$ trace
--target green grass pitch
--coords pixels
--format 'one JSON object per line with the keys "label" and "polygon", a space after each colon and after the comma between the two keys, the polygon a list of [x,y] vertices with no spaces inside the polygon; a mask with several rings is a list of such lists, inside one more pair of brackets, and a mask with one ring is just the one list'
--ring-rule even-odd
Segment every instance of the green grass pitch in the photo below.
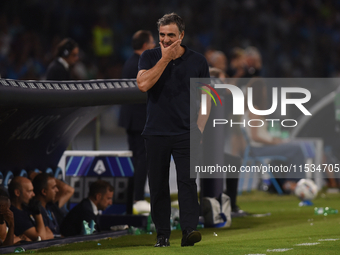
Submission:
{"label": "green grass pitch", "polygon": [[170,240],[171,247],[161,248],[153,248],[156,238],[155,234],[132,235],[116,238],[96,241],[84,242],[52,247],[35,251],[36,254],[61,254],[65,255],[76,254],[125,254],[129,255],[170,254],[192,254],[196,255],[203,254],[288,254],[340,254],[340,214],[324,216],[314,215],[314,207],[332,207],[340,210],[340,194],[327,194],[320,192],[319,196],[314,200],[314,206],[298,207],[299,200],[294,196],[280,196],[256,191],[251,193],[246,193],[238,197],[238,204],[244,210],[256,214],[270,213],[270,216],[262,217],[255,217],[249,216],[241,218],[234,218],[231,227],[226,229],[215,229],[211,228],[201,229],[202,241],[191,247],[180,247],[181,232],[177,230],[172,232]]}

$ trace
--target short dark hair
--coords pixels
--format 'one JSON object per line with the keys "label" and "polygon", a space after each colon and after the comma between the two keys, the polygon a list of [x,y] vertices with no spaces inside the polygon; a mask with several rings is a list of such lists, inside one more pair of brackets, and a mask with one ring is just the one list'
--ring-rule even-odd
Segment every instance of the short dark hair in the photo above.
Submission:
{"label": "short dark hair", "polygon": [[114,190],[113,186],[109,183],[103,180],[98,180],[94,182],[90,185],[89,196],[89,197],[94,198],[95,198],[96,194],[100,193],[104,195],[107,191],[108,189],[111,192],[115,191]]}
{"label": "short dark hair", "polygon": [[152,38],[152,33],[150,31],[144,30],[139,30],[133,35],[132,40],[132,46],[134,50],[139,50],[143,47],[144,43],[148,43],[150,40],[150,35]]}
{"label": "short dark hair", "polygon": [[19,180],[21,178],[17,177],[14,177],[11,181],[9,185],[8,186],[8,192],[11,199],[14,199],[16,197],[15,192],[16,188],[17,189],[21,191],[22,190],[22,186]]}
{"label": "short dark hair", "polygon": [[34,180],[32,182],[34,189],[35,196],[36,195],[42,195],[42,190],[48,188],[48,182],[49,178],[53,178],[54,177],[46,173],[39,173],[39,174],[35,176]]}
{"label": "short dark hair", "polygon": [[178,28],[180,33],[185,30],[185,24],[183,20],[180,16],[175,13],[169,13],[171,14],[166,14],[161,18],[159,19],[157,23],[158,27],[158,31],[160,27],[160,26],[164,26],[172,24],[176,24]]}
{"label": "short dark hair", "polygon": [[68,57],[71,52],[73,49],[78,47],[78,45],[73,39],[69,38],[65,38],[57,45],[57,49],[56,56],[59,57]]}

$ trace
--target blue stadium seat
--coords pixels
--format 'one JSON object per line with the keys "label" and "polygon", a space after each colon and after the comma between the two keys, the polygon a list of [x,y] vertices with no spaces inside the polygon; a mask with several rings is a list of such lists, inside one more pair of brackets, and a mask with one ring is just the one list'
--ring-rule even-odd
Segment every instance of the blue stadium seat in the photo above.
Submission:
{"label": "blue stadium seat", "polygon": [[6,171],[8,172],[6,173],[5,174],[3,185],[7,190],[8,188],[8,186],[13,178],[14,178],[14,174],[10,171]]}
{"label": "blue stadium seat", "polygon": [[55,178],[60,180],[64,181],[63,172],[61,168],[59,167],[58,167],[55,172],[54,175]]}
{"label": "blue stadium seat", "polygon": [[28,178],[28,175],[26,170],[22,169],[19,175],[20,176]]}
{"label": "blue stadium seat", "polygon": [[47,168],[45,172],[45,173],[53,175],[53,170],[51,168]]}

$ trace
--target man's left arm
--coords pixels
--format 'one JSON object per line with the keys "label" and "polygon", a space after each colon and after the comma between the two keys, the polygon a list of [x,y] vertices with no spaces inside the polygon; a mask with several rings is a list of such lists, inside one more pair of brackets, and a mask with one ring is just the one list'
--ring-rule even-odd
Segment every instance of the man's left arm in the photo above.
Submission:
{"label": "man's left arm", "polygon": [[75,189],[69,185],[62,181],[56,178],[55,179],[57,184],[58,190],[59,190],[57,194],[54,202],[58,202],[58,207],[61,208],[67,203],[74,193]]}

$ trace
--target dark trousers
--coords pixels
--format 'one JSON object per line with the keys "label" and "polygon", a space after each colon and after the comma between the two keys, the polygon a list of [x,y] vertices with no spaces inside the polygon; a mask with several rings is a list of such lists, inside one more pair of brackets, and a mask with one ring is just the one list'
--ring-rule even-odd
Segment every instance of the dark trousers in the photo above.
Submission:
{"label": "dark trousers", "polygon": [[[226,193],[230,198],[232,210],[236,209],[237,204],[236,199],[237,201],[238,184],[239,178],[239,173],[237,172],[238,173],[229,174],[229,177],[227,173],[226,184]],[[240,169],[241,165],[241,158],[239,157],[228,154],[225,154],[224,157],[225,165],[229,164],[236,167],[236,169]]]}
{"label": "dark trousers", "polygon": [[199,208],[197,194],[197,187],[195,178],[190,178],[190,135],[188,134],[169,136],[145,136],[145,143],[147,154],[147,163],[151,202],[151,215],[157,231],[157,237],[162,236],[169,237],[171,231],[170,224],[171,205],[169,183],[169,173],[171,154],[174,159],[176,167],[179,206],[180,210],[180,224],[183,231],[190,231],[196,229],[198,223],[199,213]]}
{"label": "dark trousers", "polygon": [[145,148],[144,139],[141,134],[142,131],[127,131],[128,137],[129,151],[130,149],[133,153],[134,178],[134,200],[145,200],[144,196],[145,186],[147,175],[146,156],[146,152]]}

